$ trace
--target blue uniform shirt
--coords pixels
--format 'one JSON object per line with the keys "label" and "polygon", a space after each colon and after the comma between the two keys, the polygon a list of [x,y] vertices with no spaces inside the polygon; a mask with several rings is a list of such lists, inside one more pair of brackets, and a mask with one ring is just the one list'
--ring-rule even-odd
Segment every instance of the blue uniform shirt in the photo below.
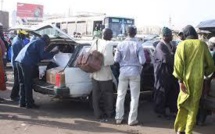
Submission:
{"label": "blue uniform shirt", "polygon": [[17,56],[23,47],[24,45],[23,41],[18,35],[13,39],[12,44],[11,48],[12,46],[11,53],[11,61],[13,68],[15,64],[15,60]]}
{"label": "blue uniform shirt", "polygon": [[40,39],[35,40],[31,42],[26,45],[25,46],[20,52],[15,60],[16,61],[20,63],[22,63],[26,65],[29,65],[36,66],[41,60],[46,59],[50,59],[56,54],[52,52],[47,52],[44,50],[46,45],[45,41],[39,38]]}

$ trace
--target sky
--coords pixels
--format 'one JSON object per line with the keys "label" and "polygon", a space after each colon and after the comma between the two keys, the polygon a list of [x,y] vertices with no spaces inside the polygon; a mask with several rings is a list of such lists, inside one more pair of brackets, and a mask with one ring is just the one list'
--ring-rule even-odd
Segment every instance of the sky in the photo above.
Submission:
{"label": "sky", "polygon": [[215,0],[3,0],[3,10],[9,11],[11,15],[16,8],[17,2],[23,3],[27,3],[38,4],[44,5],[44,13],[55,14],[53,13],[68,14],[70,10],[70,14],[74,14],[78,12],[83,12],[85,11],[90,12],[101,13],[105,13],[110,16],[121,16],[130,17],[135,19],[135,23],[138,27],[147,26],[169,26],[169,19],[171,16],[171,28],[179,29],[189,24],[195,26],[201,21],[211,19],[215,19],[215,15],[214,10]]}

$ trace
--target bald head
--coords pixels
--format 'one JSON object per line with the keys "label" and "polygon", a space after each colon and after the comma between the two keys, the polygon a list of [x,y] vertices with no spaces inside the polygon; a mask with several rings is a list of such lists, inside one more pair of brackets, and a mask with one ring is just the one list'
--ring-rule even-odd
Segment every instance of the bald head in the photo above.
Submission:
{"label": "bald head", "polygon": [[111,40],[113,35],[113,33],[111,29],[109,28],[105,28],[105,30],[104,28],[102,32],[103,36],[103,39],[106,40]]}
{"label": "bald head", "polygon": [[128,26],[127,31],[128,36],[132,38],[136,36],[135,35],[137,34],[137,29],[133,26]]}

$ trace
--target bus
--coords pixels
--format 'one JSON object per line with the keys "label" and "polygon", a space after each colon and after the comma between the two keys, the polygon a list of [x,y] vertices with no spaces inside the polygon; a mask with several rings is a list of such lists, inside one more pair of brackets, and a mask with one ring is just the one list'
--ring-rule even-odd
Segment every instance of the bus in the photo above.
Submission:
{"label": "bus", "polygon": [[62,18],[55,19],[51,19],[44,21],[47,23],[56,25],[56,26],[70,35],[79,34],[82,36],[93,36],[95,30],[96,31],[100,31],[105,28],[110,28],[113,32],[113,36],[116,37],[119,35],[125,35],[127,27],[130,25],[134,25],[134,19],[132,18],[120,17],[102,16],[74,16],[76,17]]}

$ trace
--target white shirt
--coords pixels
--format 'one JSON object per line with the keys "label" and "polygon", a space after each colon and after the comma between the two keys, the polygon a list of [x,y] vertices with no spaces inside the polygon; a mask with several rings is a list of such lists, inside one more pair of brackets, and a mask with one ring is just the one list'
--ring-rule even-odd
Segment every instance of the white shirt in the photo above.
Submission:
{"label": "white shirt", "polygon": [[112,73],[110,66],[114,64],[113,49],[113,43],[112,41],[108,41],[101,39],[99,39],[97,45],[95,40],[92,44],[91,51],[96,50],[102,53],[104,57],[104,63],[101,69],[101,70],[98,71],[93,73],[92,74],[93,79],[97,80],[98,81],[106,81],[114,79],[111,77],[113,76]]}

